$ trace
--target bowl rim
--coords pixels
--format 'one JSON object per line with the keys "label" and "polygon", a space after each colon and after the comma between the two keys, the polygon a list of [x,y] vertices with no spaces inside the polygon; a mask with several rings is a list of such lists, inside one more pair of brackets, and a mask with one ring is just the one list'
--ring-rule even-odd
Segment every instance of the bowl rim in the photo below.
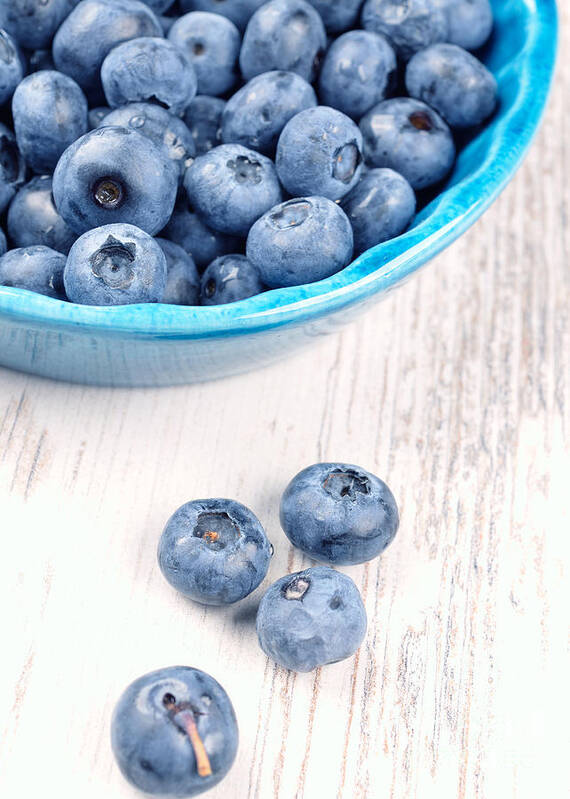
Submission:
{"label": "bowl rim", "polygon": [[106,307],[77,305],[19,289],[0,286],[0,316],[34,326],[64,328],[70,331],[155,339],[196,339],[249,334],[314,320],[396,286],[460,236],[492,203],[508,183],[520,165],[535,135],[545,107],[554,72],[558,34],[556,0],[521,0],[529,14],[525,43],[515,58],[498,71],[498,76],[516,68],[520,88],[515,105],[496,122],[495,144],[477,169],[444,190],[419,215],[420,221],[402,235],[366,251],[342,271],[322,281],[289,288],[275,289],[229,305],[193,307],[155,304]]}

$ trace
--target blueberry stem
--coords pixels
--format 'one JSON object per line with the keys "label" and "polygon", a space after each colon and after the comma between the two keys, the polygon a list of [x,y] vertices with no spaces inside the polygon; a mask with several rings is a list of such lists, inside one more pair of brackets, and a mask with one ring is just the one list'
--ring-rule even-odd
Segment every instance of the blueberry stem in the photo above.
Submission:
{"label": "blueberry stem", "polygon": [[192,712],[184,711],[183,723],[194,751],[197,765],[197,769],[199,776],[204,778],[212,775],[212,770],[208,755],[205,749],[204,744],[201,738]]}

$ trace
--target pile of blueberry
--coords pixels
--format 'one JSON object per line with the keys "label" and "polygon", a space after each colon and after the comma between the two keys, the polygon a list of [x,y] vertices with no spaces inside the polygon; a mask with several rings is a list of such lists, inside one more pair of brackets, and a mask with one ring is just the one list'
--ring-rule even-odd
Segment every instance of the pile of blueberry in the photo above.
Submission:
{"label": "pile of blueberry", "polygon": [[493,76],[474,54],[489,38],[494,22],[489,0],[121,0],[0,0],[0,206],[11,251],[0,229],[0,284],[26,289],[79,304],[106,305],[159,302],[182,305],[209,305],[233,302],[272,288],[300,285],[331,276],[368,248],[402,234],[416,212],[416,192],[436,186],[450,173],[456,154],[455,132],[480,125],[495,111],[498,90]]}
{"label": "pile of blueberry", "polygon": [[[389,488],[382,480],[360,467],[341,463],[319,463],[302,470],[290,483],[283,494],[280,509],[281,524],[289,540],[312,559],[332,565],[311,567],[273,582],[262,598],[257,613],[257,634],[262,650],[284,668],[304,672],[349,658],[359,649],[367,629],[366,611],[358,589],[353,580],[330,566],[361,564],[381,554],[395,536],[399,525],[398,506]],[[224,689],[209,675],[195,668],[171,667],[147,674],[130,685],[119,699],[112,721],[112,747],[121,770],[130,783],[149,794],[182,797],[200,794],[217,784],[231,768],[238,748],[238,727],[232,704]],[[167,523],[158,546],[158,563],[169,584],[192,600],[207,605],[230,605],[250,595],[266,577],[274,549],[257,517],[239,502],[225,499],[192,500],[177,510]]]}

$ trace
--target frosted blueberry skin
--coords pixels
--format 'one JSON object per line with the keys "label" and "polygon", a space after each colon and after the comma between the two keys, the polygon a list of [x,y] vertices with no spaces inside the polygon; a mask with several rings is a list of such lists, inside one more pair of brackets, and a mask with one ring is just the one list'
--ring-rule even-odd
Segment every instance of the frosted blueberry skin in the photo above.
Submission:
{"label": "frosted blueberry skin", "polygon": [[157,18],[148,6],[138,0],[81,0],[58,29],[53,41],[53,57],[58,70],[72,77],[84,90],[96,95],[102,93],[100,78],[100,69],[105,58],[112,49],[122,42],[144,36],[158,37],[162,36],[162,29]]}
{"label": "frosted blueberry skin", "polygon": [[221,130],[222,116],[226,105],[225,101],[219,98],[203,95],[198,95],[189,103],[184,116],[184,120],[193,138],[197,154],[203,154],[223,143]]}
{"label": "frosted blueberry skin", "polygon": [[184,12],[196,11],[200,11],[216,13],[224,16],[231,20],[243,33],[253,13],[267,1],[265,0],[181,0],[180,5]]}
{"label": "frosted blueberry skin", "polygon": [[339,111],[325,106],[320,106],[300,112],[288,122],[282,132],[278,142],[276,158],[276,168],[281,182],[291,196],[319,195],[335,201],[346,195],[357,184],[361,171],[363,142],[361,133],[354,121]]}
{"label": "frosted blueberry skin", "polygon": [[[149,795],[171,797],[192,797],[209,790],[221,781],[233,765],[238,747],[238,725],[232,704],[226,692],[214,678],[198,669],[179,666],[163,669],[147,674],[133,682],[123,693],[114,710],[111,726],[111,743],[113,752],[122,774],[134,786]],[[211,771],[210,776],[199,776],[198,761],[189,731],[193,725],[204,747]]]}
{"label": "frosted blueberry skin", "polygon": [[455,45],[449,44],[439,44],[425,49],[411,59],[406,70],[406,86],[410,95],[428,104],[438,112],[452,128],[462,129],[479,125],[494,112],[497,101],[497,83],[493,75],[477,58],[467,51]]}
{"label": "frosted blueberry skin", "polygon": [[225,143],[238,143],[271,157],[275,155],[278,139],[286,123],[301,111],[317,105],[317,97],[311,85],[296,73],[281,71],[269,71],[254,78],[232,96],[226,105],[222,118],[222,138]]}
{"label": "frosted blueberry skin", "polygon": [[0,123],[0,214],[4,211],[18,190],[23,184],[25,180],[26,168],[25,162],[21,155],[17,146],[15,136],[9,128]]}
{"label": "frosted blueberry skin", "polygon": [[36,173],[44,174],[53,172],[61,155],[67,147],[88,131],[88,108],[87,101],[80,87],[72,78],[57,71],[39,71],[28,76],[19,84],[13,96],[12,107],[15,133],[19,149],[27,163]]}
{"label": "frosted blueberry skin", "polygon": [[254,222],[270,208],[282,201],[282,193],[273,162],[261,154],[237,144],[228,144],[220,146],[197,158],[186,171],[184,183],[190,202],[196,211],[200,214],[207,225],[221,232],[245,237]]}
{"label": "frosted blueberry skin", "polygon": [[149,103],[133,103],[109,112],[99,123],[98,127],[109,127],[117,126],[131,129],[147,138],[167,155],[178,174],[179,183],[182,183],[186,168],[191,164],[196,154],[194,140],[189,130],[183,121],[160,106]]}
{"label": "frosted blueberry skin", "polygon": [[60,300],[66,300],[63,279],[63,275],[66,262],[66,256],[45,246],[36,245],[28,247],[15,249],[7,252],[0,259],[0,285],[27,290]]}
{"label": "frosted blueberry skin", "polygon": [[248,236],[246,249],[247,257],[260,273],[262,282],[272,288],[298,285],[318,281],[338,272],[350,262],[353,252],[353,235],[351,225],[344,211],[335,203],[325,198],[313,196],[290,200],[271,209],[253,225]]}
{"label": "frosted blueberry skin", "polygon": [[366,173],[356,186],[341,202],[341,206],[350,221],[354,235],[354,252],[356,256],[377,245],[399,235],[407,229],[415,213],[416,207],[416,200],[414,191],[406,179],[398,173],[390,169],[374,169]]}
{"label": "frosted blueberry skin", "polygon": [[259,272],[255,266],[244,256],[239,254],[230,254],[215,259],[206,269],[201,279],[200,304],[204,306],[222,305],[238,301],[261,293],[264,289]]}
{"label": "frosted blueberry skin", "polygon": [[56,167],[53,178],[53,194],[58,211],[70,227],[79,234],[101,225],[124,222],[135,225],[151,235],[158,233],[168,222],[175,204],[178,182],[178,173],[164,150],[136,131],[122,127],[102,127],[81,137],[64,152]]}
{"label": "frosted blueberry skin", "polygon": [[77,236],[65,222],[56,209],[52,194],[52,178],[48,176],[39,176],[33,178],[19,190],[9,206],[7,217],[7,229],[11,242],[17,247],[29,247],[35,245],[42,245],[64,254],[68,253]]}
{"label": "frosted blueberry skin", "polygon": [[436,0],[366,0],[362,12],[362,24],[365,29],[385,35],[393,45],[399,57],[405,61],[420,50],[434,43],[446,41],[448,34],[448,25],[446,13],[436,5]]}
{"label": "frosted blueberry skin", "polygon": [[348,30],[356,25],[357,18],[362,4],[362,0],[327,0],[308,0],[313,7],[318,11],[329,34],[337,34]]}
{"label": "frosted blueberry skin", "polygon": [[437,113],[423,102],[409,98],[396,98],[379,103],[361,119],[360,126],[363,135],[365,159],[370,166],[391,168],[405,177],[414,189],[422,189],[436,184],[445,178],[453,166],[456,152],[453,137],[447,124]]}
{"label": "frosted blueberry skin", "polygon": [[112,224],[93,229],[79,237],[70,250],[64,272],[64,284],[69,301],[80,304],[98,306],[111,306],[160,302],[163,297],[166,283],[167,265],[164,253],[154,239],[135,226],[127,224]]}
{"label": "frosted blueberry skin", "polygon": [[125,42],[117,46],[106,56],[101,69],[101,78],[106,99],[112,109],[134,102],[154,102],[176,115],[181,115],[197,91],[197,77],[193,66],[186,54],[170,42],[162,38],[150,37],[143,37]]}
{"label": "frosted blueberry skin", "polygon": [[493,27],[493,11],[489,0],[434,0],[435,4],[446,13],[449,29],[447,41],[469,50],[476,50],[484,45],[490,37]]}
{"label": "frosted blueberry skin", "polygon": [[360,467],[341,463],[320,463],[306,468],[293,478],[282,496],[280,508],[280,518],[283,529],[292,544],[314,559],[335,565],[352,565],[366,562],[380,555],[395,537],[399,524],[398,509],[393,494],[383,481]]}
{"label": "frosted blueberry skin", "polygon": [[282,578],[273,583],[263,597],[259,606],[256,624],[259,643],[264,653],[285,668],[299,672],[309,672],[316,668],[341,661],[351,656],[357,651],[365,637],[367,625],[366,611],[357,587],[351,578],[328,567],[317,566]]}
{"label": "frosted blueberry skin", "polygon": [[49,47],[55,33],[60,25],[76,4],[76,0],[4,0],[0,13],[0,27],[7,29],[21,47],[31,50],[37,50]]}
{"label": "frosted blueberry skin", "polygon": [[200,278],[194,261],[182,247],[166,239],[156,238],[156,242],[160,247],[166,259],[167,267],[166,287],[161,302],[167,304],[189,306],[199,306],[200,290]]}
{"label": "frosted blueberry skin", "polygon": [[0,29],[0,106],[8,102],[19,84],[22,80],[24,73],[24,65],[17,46],[12,37],[4,30]]}
{"label": "frosted blueberry skin", "polygon": [[261,524],[255,515],[241,503],[226,499],[207,499],[188,502],[176,511],[165,527],[158,546],[158,562],[164,577],[175,589],[197,602],[209,605],[223,605],[232,604],[246,597],[256,589],[266,576],[273,550]]}
{"label": "frosted blueberry skin", "polygon": [[237,62],[239,54],[241,38],[238,29],[229,19],[218,14],[212,14],[205,12],[193,12],[180,17],[168,32],[168,40],[184,52],[194,68],[197,78],[198,93],[206,95],[215,96],[224,94],[234,86],[238,77]]}
{"label": "frosted blueberry skin", "polygon": [[193,259],[198,269],[203,270],[217,257],[244,249],[242,240],[236,237],[216,231],[206,225],[203,221],[192,209],[184,192],[178,199],[173,213],[168,224],[163,231],[162,235],[182,247]]}
{"label": "frosted blueberry skin", "polygon": [[7,245],[6,236],[3,230],[0,227],[0,256],[4,255],[6,253],[7,249]]}
{"label": "frosted blueberry skin", "polygon": [[395,52],[385,37],[368,31],[355,31],[340,36],[330,47],[324,60],[319,79],[319,89],[321,101],[326,105],[336,108],[351,117],[358,120],[373,106],[394,92],[397,78],[397,65]]}
{"label": "frosted blueberry skin", "polygon": [[240,55],[240,65],[243,77],[247,81],[262,73],[273,70],[281,70],[295,72],[310,83],[314,80],[317,74],[321,58],[326,49],[327,44],[326,33],[320,16],[313,7],[303,0],[272,0],[261,7],[250,19],[244,35]]}

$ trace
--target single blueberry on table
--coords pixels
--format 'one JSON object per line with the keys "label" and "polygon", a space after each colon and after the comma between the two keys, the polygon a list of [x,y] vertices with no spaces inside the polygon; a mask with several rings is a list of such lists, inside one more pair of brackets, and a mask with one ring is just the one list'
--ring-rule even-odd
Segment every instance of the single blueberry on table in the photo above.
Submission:
{"label": "single blueberry on table", "polygon": [[101,95],[100,68],[105,58],[114,47],[125,41],[143,36],[162,37],[162,29],[157,18],[148,6],[138,0],[82,0],[75,7],[59,28],[53,40],[53,57],[58,70],[69,75],[86,91]]}
{"label": "single blueberry on table", "polygon": [[256,624],[259,643],[264,653],[285,668],[300,672],[309,672],[316,668],[341,661],[351,656],[357,651],[365,637],[367,625],[366,611],[359,590],[351,578],[328,567],[317,566],[294,574],[289,574],[273,583],[263,597],[259,606]]}
{"label": "single blueberry on table", "polygon": [[226,692],[213,677],[195,668],[176,666],[155,671],[141,677],[126,688],[115,707],[111,727],[112,750],[123,775],[135,787],[148,794],[167,797],[191,797],[210,790],[224,778],[233,764],[237,753],[239,732],[234,709]]}
{"label": "single blueberry on table", "polygon": [[31,51],[49,47],[55,33],[65,18],[71,11],[78,0],[4,0],[0,5],[0,27],[7,29],[21,47]]}
{"label": "single blueberry on table", "polygon": [[22,80],[24,73],[24,65],[16,43],[6,31],[0,28],[0,106],[8,102],[19,84]]}
{"label": "single blueberry on table", "polygon": [[167,263],[164,253],[152,237],[133,225],[125,224],[111,224],[90,230],[77,239],[69,253],[64,273],[64,282],[67,295],[71,302],[87,305],[106,306],[160,302],[164,295],[167,273]]}
{"label": "single blueberry on table", "polygon": [[176,198],[178,182],[178,171],[163,148],[157,147],[147,138],[134,130],[122,127],[102,127],[86,134],[71,145],[63,154],[55,170],[53,178],[53,190],[56,207],[69,226],[79,234],[92,228],[111,223],[124,222],[135,225],[151,235],[158,233],[170,219]]}
{"label": "single blueberry on table", "polygon": [[234,86],[238,77],[237,62],[239,54],[241,37],[237,28],[229,19],[218,14],[212,14],[205,12],[193,12],[180,17],[168,32],[168,39],[186,55],[193,66],[197,77],[197,87],[200,94],[215,96],[224,94]]}
{"label": "single blueberry on table", "polygon": [[250,510],[238,502],[226,499],[207,499],[188,502],[176,511],[167,523],[160,540],[158,550],[159,566],[166,580],[177,590],[197,602],[210,605],[225,605],[234,603],[246,597],[256,589],[266,576],[273,550],[260,522]]}
{"label": "single blueberry on table", "polygon": [[100,124],[108,114],[110,114],[112,109],[107,106],[99,106],[89,110],[88,115],[88,121],[89,129],[92,130],[100,126]]}
{"label": "single blueberry on table", "polygon": [[159,106],[149,103],[135,103],[110,111],[100,122],[98,127],[118,126],[131,129],[144,136],[165,152],[177,171],[180,184],[182,182],[186,168],[191,164],[196,153],[194,141],[190,131],[182,120]]}
{"label": "single blueberry on table", "polygon": [[291,196],[319,195],[335,201],[340,199],[352,189],[360,177],[362,158],[362,134],[353,120],[335,109],[324,106],[319,106],[301,112],[291,119],[283,129],[277,146],[276,167],[281,183]]}
{"label": "single blueberry on table", "polygon": [[189,104],[184,116],[184,120],[193,137],[197,154],[203,154],[222,143],[222,117],[226,104],[222,99],[205,95],[197,95]]}
{"label": "single blueberry on table", "polygon": [[364,141],[364,155],[369,166],[391,168],[405,177],[414,189],[423,189],[438,183],[446,177],[454,164],[456,151],[452,134],[448,126],[438,113],[421,101],[404,97],[384,101],[373,108],[361,119],[360,126]]}
{"label": "single blueberry on table", "polygon": [[260,273],[263,283],[272,288],[298,285],[318,281],[338,272],[350,262],[353,252],[353,232],[347,216],[337,204],[325,198],[314,196],[293,199],[271,209],[252,226],[247,241],[247,257]]}
{"label": "single blueberry on table", "polygon": [[493,26],[493,13],[490,0],[434,0],[436,6],[440,8],[446,13],[449,29],[447,41],[469,50],[475,50],[483,46],[490,37]]}
{"label": "single blueberry on table", "polygon": [[392,492],[382,480],[360,467],[341,463],[319,463],[305,469],[293,478],[282,496],[280,508],[281,526],[292,544],[314,559],[337,565],[352,565],[368,561],[378,556],[391,542],[395,536],[399,525],[398,509]]}
{"label": "single blueberry on table", "polygon": [[491,72],[473,55],[460,47],[450,44],[438,44],[425,49],[413,57],[408,64],[406,71],[406,86],[411,96],[424,102],[436,110],[452,128],[461,129],[479,125],[493,113],[497,102],[497,83]]}
{"label": "single blueberry on table", "polygon": [[42,174],[53,172],[62,153],[74,142],[88,130],[88,108],[87,101],[81,89],[73,79],[57,71],[39,71],[28,76],[18,86],[13,96],[12,105],[15,132],[19,149],[27,163],[36,172]]}
{"label": "single blueberry on table", "polygon": [[336,108],[354,119],[359,119],[372,107],[392,93],[396,84],[396,56],[394,50],[385,37],[372,32],[355,30],[341,36],[333,42],[324,60],[319,79],[320,98],[324,104]]}
{"label": "single blueberry on table", "polygon": [[187,12],[192,11],[200,11],[211,12],[223,15],[232,21],[241,31],[245,30],[246,26],[254,12],[266,2],[266,0],[181,0],[180,5],[183,11]]}
{"label": "single blueberry on table", "polygon": [[436,0],[366,0],[362,12],[362,24],[365,29],[385,35],[390,41],[402,60],[407,60],[416,52],[434,43],[446,41],[448,34],[448,24],[445,12],[437,7]]}
{"label": "single blueberry on table", "polygon": [[239,254],[230,254],[218,258],[209,265],[202,276],[200,293],[201,305],[207,306],[227,304],[254,296],[262,292],[264,288],[258,269],[244,256]]}
{"label": "single blueberry on table", "polygon": [[18,149],[14,135],[10,129],[0,122],[0,213],[3,212],[25,180],[26,167],[25,162]]}
{"label": "single blueberry on table", "polygon": [[222,117],[222,138],[225,143],[238,143],[256,150],[270,157],[274,156],[279,137],[286,123],[298,113],[317,104],[316,94],[310,84],[294,72],[270,71],[253,78],[228,101]]}
{"label": "single blueberry on table", "polygon": [[19,190],[9,206],[7,218],[7,229],[11,242],[17,247],[27,247],[35,245],[42,245],[64,254],[68,253],[77,236],[65,222],[56,209],[52,194],[52,177],[43,175],[34,177]]}
{"label": "single blueberry on table", "polygon": [[166,286],[161,302],[165,304],[192,306],[199,306],[200,292],[200,278],[194,261],[183,248],[171,241],[161,238],[154,239],[165,255],[167,266]]}
{"label": "single blueberry on table", "polygon": [[113,49],[106,57],[101,68],[101,78],[106,99],[112,109],[134,102],[153,102],[176,115],[181,115],[196,93],[197,79],[194,67],[184,52],[170,42],[162,38],[150,37],[144,37],[124,42]]}
{"label": "single blueberry on table", "polygon": [[317,74],[321,58],[327,46],[326,32],[320,16],[314,8],[304,0],[272,0],[261,7],[251,18],[245,32],[240,54],[240,66],[244,80],[249,80],[259,74],[273,70],[281,70],[295,72],[309,82],[313,81]]}
{"label": "single blueberry on table", "polygon": [[207,265],[220,256],[242,250],[244,245],[241,239],[209,228],[190,206],[185,191],[179,196],[172,215],[168,224],[162,232],[162,236],[178,244],[192,257],[199,270],[205,269]]}
{"label": "single blueberry on table", "polygon": [[307,0],[318,11],[322,19],[326,29],[331,34],[337,34],[346,31],[355,26],[356,21],[362,5],[362,0],[321,0]]}
{"label": "single blueberry on table", "polygon": [[64,270],[66,263],[66,256],[42,245],[37,245],[8,251],[0,259],[0,285],[28,290],[37,293],[61,300],[66,300],[63,279]]}
{"label": "single blueberry on table", "polygon": [[398,173],[390,169],[375,169],[368,172],[341,202],[341,206],[350,220],[354,235],[354,254],[359,255],[368,249],[399,235],[407,229],[415,213],[416,207],[416,200],[414,191],[406,179]]}
{"label": "single blueberry on table", "polygon": [[246,236],[253,223],[269,209],[281,201],[282,194],[274,164],[271,160],[261,154],[237,144],[229,144],[220,146],[197,158],[186,171],[184,183],[190,202],[208,226],[225,233]]}

